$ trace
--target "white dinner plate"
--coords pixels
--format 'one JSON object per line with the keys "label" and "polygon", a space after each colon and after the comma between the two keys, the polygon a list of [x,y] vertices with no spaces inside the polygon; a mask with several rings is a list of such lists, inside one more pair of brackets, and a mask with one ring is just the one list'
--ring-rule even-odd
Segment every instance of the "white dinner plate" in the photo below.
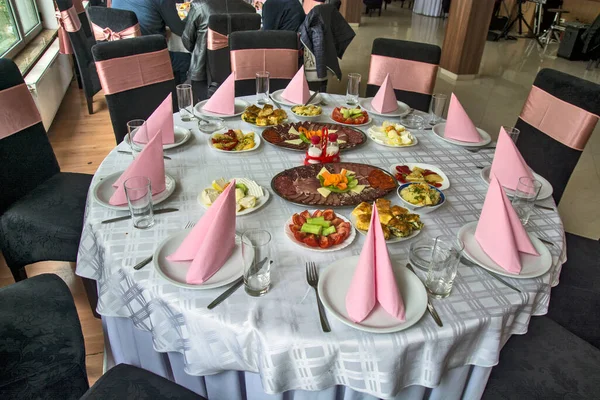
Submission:
{"label": "white dinner plate", "polygon": [[368,113],[384,117],[394,118],[397,117],[401,117],[406,115],[410,113],[411,108],[407,104],[397,100],[398,109],[392,112],[388,113],[379,113],[373,108],[371,103],[374,97],[370,97],[360,100],[360,104],[362,108],[366,110]]}
{"label": "white dinner plate", "polygon": [[436,125],[431,129],[436,136],[445,141],[453,144],[465,147],[480,147],[485,146],[491,142],[491,136],[485,131],[479,128],[476,128],[481,138],[480,142],[475,143],[460,141],[448,138],[445,138],[444,134],[445,130],[446,123],[441,123]]}
{"label": "white dinner plate", "polygon": [[[420,234],[421,232],[425,227],[425,226],[419,230],[413,230],[413,231],[410,236],[404,237],[398,237],[391,235],[390,239],[386,240],[386,243],[391,244],[401,242],[412,239],[413,238]],[[352,224],[352,225],[359,233],[363,235],[367,235],[368,231],[361,230],[356,227],[356,222],[357,218],[352,214],[350,216],[350,220]],[[413,212],[409,210],[410,214],[417,214]]]}
{"label": "white dinner plate", "polygon": [[504,276],[519,279],[535,278],[544,275],[552,267],[552,256],[547,247],[534,234],[527,233],[534,247],[541,256],[537,256],[520,253],[520,259],[522,268],[520,274],[514,274],[507,271],[492,260],[483,250],[475,238],[475,233],[478,221],[474,221],[465,225],[459,230],[458,237],[464,244],[464,254],[472,261],[489,271]]}
{"label": "white dinner plate", "polygon": [[[263,187],[261,187],[263,192],[263,196],[257,198],[257,203],[254,208],[246,209],[236,213],[237,216],[243,216],[254,212],[258,210],[264,206],[268,201],[270,197],[270,192]],[[198,202],[204,209],[208,209],[210,206],[204,203],[201,199],[201,193],[198,196]],[[240,178],[235,178],[237,182]],[[206,189],[209,187],[205,188]]]}
{"label": "white dinner plate", "polygon": [[376,131],[371,126],[367,131],[367,136],[373,141],[378,144],[386,147],[395,148],[404,148],[416,146],[419,142],[417,137],[411,132],[407,130],[413,137],[413,143],[406,145],[392,145],[387,143],[379,137],[386,134]]}
{"label": "white dinner plate", "polygon": [[423,169],[427,169],[439,175],[443,179],[442,186],[437,189],[444,190],[450,188],[450,181],[446,174],[438,167],[434,165],[427,164],[421,163],[402,163],[400,164],[394,164],[390,166],[389,171],[395,176],[397,172],[396,167],[399,166],[408,166],[411,170],[416,167]]}
{"label": "white dinner plate", "polygon": [[[250,152],[255,150],[258,149],[261,143],[262,139],[261,140],[261,135],[253,131],[254,135],[254,140],[255,144],[253,148],[239,151],[229,151],[215,148],[212,143],[212,139],[215,135],[220,134],[224,134],[226,131],[221,130],[210,135],[209,147],[213,150],[217,152],[229,154],[236,154]],[[245,132],[244,134],[251,133],[249,132]]]}
{"label": "white dinner plate", "polygon": [[166,257],[175,252],[186,237],[193,228],[176,233],[166,238],[157,248],[153,256],[153,263],[158,274],[171,283],[177,286],[188,289],[198,289],[203,290],[217,288],[231,283],[243,275],[243,263],[240,237],[236,234],[236,244],[231,256],[226,262],[212,277],[202,284],[188,284],[186,281],[186,275],[191,264],[191,261],[177,262],[167,260]]}
{"label": "white dinner plate", "polygon": [[[285,106],[291,107],[295,105],[298,105],[298,103],[291,102],[283,98],[282,95],[285,89],[281,89],[276,91],[271,94],[272,98],[278,103]],[[320,93],[319,93],[311,100],[310,104],[317,105],[321,104],[322,98]],[[311,90],[309,91],[311,96],[315,93]]]}
{"label": "white dinner plate", "polygon": [[234,114],[231,115],[221,114],[209,111],[203,110],[203,106],[208,102],[208,100],[204,100],[198,103],[194,107],[195,111],[199,114],[211,117],[226,118],[230,118],[238,116],[242,114],[250,104],[246,101],[241,99],[236,98],[234,106]]}
{"label": "white dinner plate", "polygon": [[[343,242],[339,244],[326,249],[312,247],[306,244],[298,242],[295,238],[292,231],[290,230],[289,225],[293,224],[292,217],[285,222],[284,231],[289,240],[297,246],[311,251],[322,252],[331,252],[335,251],[340,250],[348,246],[354,241],[356,234],[355,230],[351,223],[350,224],[350,234]],[[350,222],[345,216],[341,215],[336,212],[336,216],[341,219],[345,222]],[[308,210],[311,214],[316,210]]]}
{"label": "white dinner plate", "polygon": [[[540,175],[532,171],[534,178],[542,183],[542,187],[538,196],[538,200],[542,200],[552,196],[553,188],[549,181]],[[487,166],[480,170],[480,177],[486,184],[490,185],[490,176],[491,166]],[[514,197],[515,191],[509,188],[503,187],[507,195],[507,196]]]}
{"label": "white dinner plate", "polygon": [[361,124],[348,124],[336,121],[330,115],[329,118],[333,123],[345,126],[352,127],[358,127],[370,125],[373,121],[373,120],[369,115],[369,119],[368,122]]}
{"label": "white dinner plate", "polygon": [[343,323],[356,329],[374,333],[391,333],[407,329],[419,321],[427,309],[427,294],[424,286],[418,277],[404,266],[394,262],[393,266],[397,284],[405,306],[406,317],[405,322],[400,322],[389,314],[378,304],[363,322],[356,323],[351,320],[347,312],[345,300],[360,256],[353,256],[348,258],[337,260],[326,268],[319,278],[318,291],[323,304],[330,313]]}
{"label": "white dinner plate", "polygon": [[[174,148],[179,146],[185,143],[190,139],[192,134],[190,130],[186,128],[181,126],[175,125],[174,128],[174,143],[168,144],[163,144],[163,149],[166,150]],[[130,147],[130,140],[127,134],[124,139],[125,143]],[[143,147],[146,145],[144,144],[137,144],[138,146]]]}
{"label": "white dinner plate", "polygon": [[[125,171],[121,171],[102,178],[96,183],[92,192],[94,200],[104,207],[115,210],[128,211],[129,209],[127,204],[117,206],[109,204],[109,200],[115,192],[116,188],[112,186]],[[153,205],[156,205],[164,201],[169,197],[170,197],[175,190],[176,186],[176,182],[174,178],[167,174],[165,176],[165,181],[166,189],[160,193],[156,194],[152,197]]]}

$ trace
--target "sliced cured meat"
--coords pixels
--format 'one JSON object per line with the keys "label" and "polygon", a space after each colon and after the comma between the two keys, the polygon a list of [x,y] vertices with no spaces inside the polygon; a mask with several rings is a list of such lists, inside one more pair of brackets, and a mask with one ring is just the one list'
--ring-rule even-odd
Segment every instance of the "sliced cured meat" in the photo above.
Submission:
{"label": "sliced cured meat", "polygon": [[300,151],[306,151],[310,147],[308,143],[303,142],[299,144],[295,144],[287,143],[286,140],[294,140],[299,139],[299,136],[289,132],[292,127],[297,131],[301,126],[309,130],[317,130],[325,128],[336,131],[339,139],[346,143],[340,143],[340,150],[342,151],[350,149],[366,143],[367,139],[364,133],[356,129],[336,124],[324,123],[315,123],[304,121],[305,122],[290,123],[278,125],[266,128],[262,133],[263,139],[268,142],[279,147]]}

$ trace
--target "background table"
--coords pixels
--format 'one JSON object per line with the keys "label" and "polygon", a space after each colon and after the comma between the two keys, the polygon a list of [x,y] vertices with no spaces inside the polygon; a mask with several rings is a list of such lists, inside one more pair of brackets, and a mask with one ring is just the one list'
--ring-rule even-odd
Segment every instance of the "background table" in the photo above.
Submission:
{"label": "background table", "polygon": [[436,17],[441,17],[443,13],[442,10],[442,0],[415,0],[413,7],[413,12],[419,14]]}
{"label": "background table", "polygon": [[[129,222],[101,225],[100,220],[125,214],[102,207],[89,197],[77,267],[78,275],[97,280],[99,292],[98,312],[102,315],[110,354],[115,362],[126,362],[155,371],[212,398],[284,398],[265,396],[292,390],[314,391],[328,389],[323,392],[299,392],[299,396],[354,399],[371,398],[358,392],[382,398],[462,398],[478,398],[483,390],[491,367],[497,363],[500,349],[512,334],[525,334],[530,316],[546,314],[551,286],[557,284],[561,265],[565,261],[564,232],[557,212],[536,209],[527,229],[552,241],[553,269],[541,278],[522,280],[508,279],[524,292],[519,294],[498,282],[481,270],[460,266],[452,294],[447,299],[434,301],[445,327],[439,328],[427,313],[414,327],[398,333],[377,335],[354,330],[328,315],[333,331],[327,335],[321,331],[314,293],[305,282],[304,264],[312,260],[322,269],[335,260],[360,253],[364,239],[361,235],[346,249],[332,253],[319,253],[300,250],[283,235],[285,221],[294,213],[304,210],[273,195],[268,205],[252,214],[237,218],[237,231],[253,228],[265,229],[271,232],[275,246],[272,290],[263,298],[250,298],[241,289],[216,308],[210,311],[205,307],[225,289],[192,290],[176,287],[160,277],[151,264],[137,272],[131,267],[152,253],[160,241],[183,228],[188,221],[197,221],[205,211],[197,202],[197,194],[215,178],[249,177],[269,189],[271,179],[277,172],[302,164],[303,153],[276,148],[264,142],[257,151],[243,154],[222,154],[207,146],[208,136],[193,128],[194,136],[190,143],[167,152],[173,159],[165,161],[166,171],[177,179],[177,188],[172,197],[159,206],[179,207],[179,212],[156,216],[156,225],[148,230],[134,230]],[[476,166],[491,164],[492,151],[472,153],[442,141],[428,130],[414,132],[420,141],[416,147],[401,149],[383,147],[371,142],[359,149],[342,153],[342,161],[369,163],[384,168],[398,162],[420,162],[438,165],[449,177],[452,186],[446,191],[447,204],[435,212],[422,217],[425,227],[420,237],[456,233],[466,223],[477,220],[487,189]],[[132,157],[112,151],[100,167],[91,186],[101,177],[126,169]],[[389,245],[392,260],[406,262],[410,241]],[[325,95],[330,106],[324,107],[324,122],[342,96]],[[230,119],[226,125],[247,131],[256,129],[238,119]],[[349,216],[352,207],[338,211]],[[178,123],[192,128],[194,123]],[[541,202],[553,206],[552,199]]]}

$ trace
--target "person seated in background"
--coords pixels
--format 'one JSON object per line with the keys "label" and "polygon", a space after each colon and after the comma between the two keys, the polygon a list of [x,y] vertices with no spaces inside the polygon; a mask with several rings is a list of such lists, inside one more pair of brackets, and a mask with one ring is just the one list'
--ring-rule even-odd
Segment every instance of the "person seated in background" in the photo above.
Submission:
{"label": "person seated in background", "polygon": [[[185,22],[179,17],[176,6],[177,0],[112,0],[112,8],[133,11],[136,15],[143,35],[160,34],[167,37],[166,26],[171,32],[182,37],[185,26]],[[178,84],[185,82],[187,78],[187,74],[190,65],[191,55],[184,52],[174,52],[170,51],[171,62],[176,82]]]}
{"label": "person seated in background", "polygon": [[211,14],[255,13],[255,8],[250,4],[242,0],[192,0],[190,11],[186,20],[186,26],[182,36],[182,41],[186,49],[192,53],[190,69],[190,77],[192,81],[194,95],[196,100],[201,101],[208,97],[208,90],[207,83],[208,79],[206,69],[207,47],[207,43],[206,39],[208,27],[208,19]]}
{"label": "person seated in background", "polygon": [[303,22],[306,16],[302,6],[298,0],[264,0],[262,7],[262,12],[263,30],[285,30],[297,32],[300,26]]}

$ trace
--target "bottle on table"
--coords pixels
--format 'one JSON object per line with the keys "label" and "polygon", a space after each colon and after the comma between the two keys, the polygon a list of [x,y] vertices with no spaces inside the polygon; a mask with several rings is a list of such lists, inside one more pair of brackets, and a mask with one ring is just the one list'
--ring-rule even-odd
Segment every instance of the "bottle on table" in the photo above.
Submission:
{"label": "bottle on table", "polygon": [[[322,153],[321,142],[321,138],[315,135],[310,138],[311,143],[307,151],[307,155],[309,156],[308,161],[309,164],[317,164],[321,162],[317,159],[321,157]],[[314,158],[316,159],[311,159]]]}
{"label": "bottle on table", "polygon": [[338,137],[336,133],[330,133],[328,136],[328,142],[326,150],[326,155],[329,157],[333,157],[338,155],[340,150],[339,145],[337,141]]}

